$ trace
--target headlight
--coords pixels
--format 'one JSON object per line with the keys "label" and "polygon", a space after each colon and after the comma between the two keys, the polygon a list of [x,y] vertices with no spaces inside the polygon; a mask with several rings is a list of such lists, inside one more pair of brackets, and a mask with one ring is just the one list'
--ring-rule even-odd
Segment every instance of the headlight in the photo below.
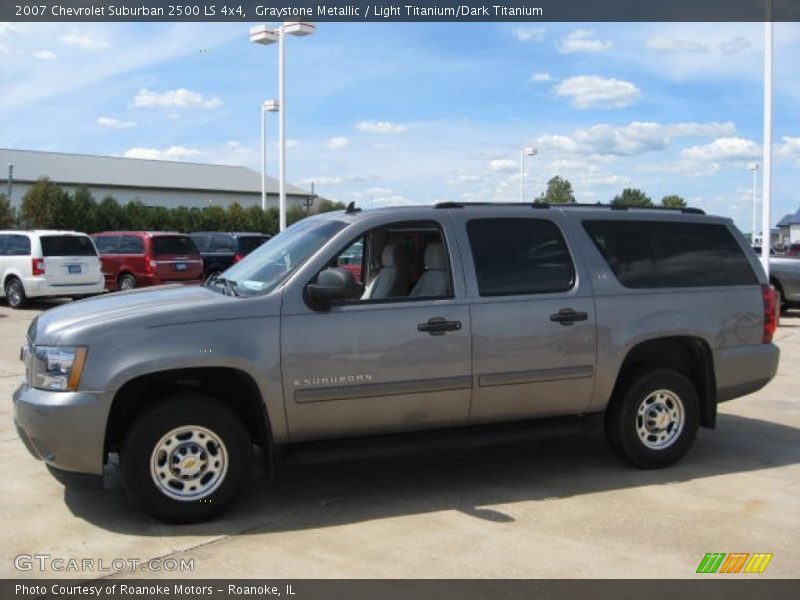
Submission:
{"label": "headlight", "polygon": [[72,391],[77,389],[85,362],[86,354],[86,347],[68,347],[34,346],[30,356],[30,367],[29,371],[30,383],[35,388],[54,391]]}

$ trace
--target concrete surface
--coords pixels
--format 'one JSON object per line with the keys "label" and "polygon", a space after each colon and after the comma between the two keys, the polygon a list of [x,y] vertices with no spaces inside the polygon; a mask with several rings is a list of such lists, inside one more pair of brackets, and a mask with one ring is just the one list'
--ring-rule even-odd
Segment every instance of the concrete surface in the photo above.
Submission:
{"label": "concrete surface", "polygon": [[[616,461],[598,435],[502,445],[485,450],[456,448],[399,459],[366,459],[322,465],[289,467],[279,472],[276,482],[256,474],[248,493],[229,515],[208,524],[178,527],[161,525],[133,509],[125,498],[113,463],[108,470],[105,491],[65,490],[25,449],[13,429],[10,399],[23,371],[17,355],[29,322],[46,304],[22,312],[0,307],[0,393],[5,399],[0,408],[0,462],[2,470],[0,577],[94,577],[115,575],[113,571],[64,571],[18,571],[13,564],[17,554],[49,554],[52,558],[101,560],[107,569],[115,558],[146,560],[155,557],[194,560],[194,571],[181,577],[325,578],[329,577],[388,578],[692,577],[705,552],[771,552],[775,555],[762,577],[795,577],[800,561],[800,312],[784,319],[775,339],[783,350],[779,375],[768,387],[754,395],[723,404],[716,431],[701,430],[694,447],[680,464],[662,471],[636,471]],[[153,577],[160,573],[123,570],[117,576]]]}

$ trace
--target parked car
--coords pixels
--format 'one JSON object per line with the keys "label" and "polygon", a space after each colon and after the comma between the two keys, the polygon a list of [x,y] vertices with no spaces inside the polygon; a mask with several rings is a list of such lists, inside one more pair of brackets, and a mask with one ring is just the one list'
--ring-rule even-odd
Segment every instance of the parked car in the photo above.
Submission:
{"label": "parked car", "polygon": [[792,243],[787,246],[785,252],[787,256],[800,256],[800,243]]}
{"label": "parked car", "polygon": [[183,234],[166,232],[128,231],[95,233],[91,236],[100,254],[105,280],[105,285],[108,290],[127,290],[139,287],[173,283],[188,284],[200,284],[203,280],[203,265],[200,253],[191,237]]}
{"label": "parked car", "polygon": [[213,275],[218,275],[234,264],[238,262],[269,239],[269,235],[259,233],[245,232],[195,232],[190,235],[195,242],[202,256],[203,261],[204,275],[207,278]]}
{"label": "parked car", "polygon": [[0,292],[12,308],[23,308],[29,298],[58,297],[70,297],[77,298],[102,293],[104,289],[100,263],[95,247],[87,235],[70,231],[34,230],[30,231],[0,231],[0,271],[2,286]]}
{"label": "parked car", "polygon": [[800,258],[796,257],[771,257],[769,262],[770,264],[770,281],[780,295],[780,308],[781,312],[785,312],[795,306],[800,305]]}
{"label": "parked car", "polygon": [[[498,422],[507,428],[550,417],[602,416],[607,440],[617,456],[640,468],[659,468],[675,463],[690,449],[699,427],[714,428],[718,404],[757,391],[775,377],[780,353],[771,340],[776,326],[775,295],[756,256],[730,219],[708,216],[692,209],[614,209],[592,205],[475,205],[447,203],[436,206],[330,212],[301,220],[201,287],[168,287],[94,299],[49,310],[31,324],[23,350],[27,378],[13,395],[14,416],[23,442],[55,472],[101,476],[109,453],[119,453],[121,478],[128,496],[149,514],[169,522],[193,522],[214,517],[239,498],[251,475],[256,444],[271,467],[286,452],[310,442],[317,451],[333,444],[397,443],[399,433],[415,432],[414,444],[443,430],[468,435]],[[333,266],[359,244],[363,253],[361,284],[349,269]]]}

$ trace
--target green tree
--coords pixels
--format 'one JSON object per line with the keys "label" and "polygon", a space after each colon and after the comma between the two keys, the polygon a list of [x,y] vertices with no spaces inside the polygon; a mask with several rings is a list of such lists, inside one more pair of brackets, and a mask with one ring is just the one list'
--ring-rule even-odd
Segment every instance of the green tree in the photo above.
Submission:
{"label": "green tree", "polygon": [[344,210],[347,206],[341,202],[337,202],[326,199],[320,199],[315,211],[317,213],[322,213],[340,210]]}
{"label": "green tree", "polygon": [[248,215],[244,208],[237,202],[234,202],[228,206],[227,211],[228,229],[231,231],[243,231],[247,229],[248,225]]}
{"label": "green tree", "polygon": [[633,188],[626,188],[611,201],[612,206],[653,206],[652,200],[641,190]]}
{"label": "green tree", "polygon": [[227,224],[228,220],[226,211],[221,207],[216,205],[213,205],[202,208],[200,218],[201,229],[205,231],[225,231],[227,228]]}
{"label": "green tree", "polygon": [[20,214],[21,225],[26,228],[45,229],[58,227],[58,221],[63,220],[56,212],[65,204],[64,197],[68,196],[62,188],[45,177],[38,180],[26,193],[22,200]]}
{"label": "green tree", "polygon": [[75,217],[75,225],[73,229],[87,233],[93,233],[97,231],[96,222],[96,216],[97,204],[88,187],[82,185],[76,189],[72,195],[72,210]]}
{"label": "green tree", "polygon": [[184,206],[180,206],[171,210],[171,219],[174,230],[185,233],[190,233],[201,229],[201,222],[200,209],[196,207],[189,208]]}
{"label": "green tree", "polygon": [[103,231],[124,230],[129,228],[129,221],[128,216],[125,211],[113,197],[109,195],[104,198],[97,206],[95,213],[95,217],[96,221],[95,225],[98,231]]}
{"label": "green tree", "polygon": [[173,222],[173,211],[163,206],[152,206],[147,208],[146,225],[146,229],[154,231],[170,231],[174,229]]}
{"label": "green tree", "polygon": [[297,205],[292,205],[294,206],[289,207],[286,213],[287,225],[291,225],[301,220],[307,216],[305,209],[301,206]]}
{"label": "green tree", "polygon": [[671,208],[685,208],[687,204],[684,198],[678,195],[667,195],[662,198],[661,202],[661,206]]}
{"label": "green tree", "polygon": [[4,195],[0,194],[0,229],[11,229],[15,227],[16,217],[15,212],[8,198]]}
{"label": "green tree", "polygon": [[538,201],[553,204],[575,203],[575,198],[572,186],[569,180],[564,179],[559,176],[553,176],[548,182],[546,192],[539,197]]}

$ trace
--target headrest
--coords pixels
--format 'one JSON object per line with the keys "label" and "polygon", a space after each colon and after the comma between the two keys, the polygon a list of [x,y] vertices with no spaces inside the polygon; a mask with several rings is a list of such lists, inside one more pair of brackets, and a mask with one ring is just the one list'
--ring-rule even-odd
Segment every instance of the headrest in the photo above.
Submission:
{"label": "headrest", "polygon": [[425,268],[439,270],[446,269],[446,259],[444,249],[442,243],[431,243],[425,248],[424,255],[424,260]]}
{"label": "headrest", "polygon": [[403,267],[408,266],[410,260],[405,246],[397,243],[390,243],[385,246],[382,253],[382,263],[383,267]]}

